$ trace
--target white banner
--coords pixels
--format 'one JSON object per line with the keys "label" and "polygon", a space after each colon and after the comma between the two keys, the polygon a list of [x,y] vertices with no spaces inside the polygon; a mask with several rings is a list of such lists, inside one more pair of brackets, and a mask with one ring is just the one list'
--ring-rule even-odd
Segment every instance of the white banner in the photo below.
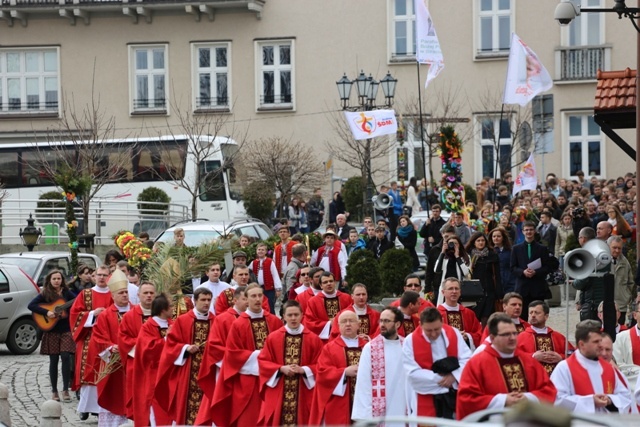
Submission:
{"label": "white banner", "polygon": [[354,139],[359,140],[367,139],[389,134],[396,134],[398,126],[394,110],[372,110],[374,111],[353,112],[344,111],[346,120],[350,127]]}
{"label": "white banner", "polygon": [[547,90],[553,86],[553,82],[549,74],[534,52],[513,32],[508,63],[508,68],[503,101],[504,104],[517,104],[524,106],[538,94]]}
{"label": "white banner", "polygon": [[426,0],[415,0],[416,28],[416,58],[418,63],[425,64],[430,64],[425,83],[425,89],[431,80],[435,79],[440,72],[444,69],[444,60],[434,25],[426,4]]}
{"label": "white banner", "polygon": [[529,157],[527,161],[524,165],[521,171],[516,178],[514,182],[513,189],[513,194],[514,196],[521,191],[526,190],[536,190],[538,181],[537,178],[537,172],[534,159],[534,153],[532,152]]}

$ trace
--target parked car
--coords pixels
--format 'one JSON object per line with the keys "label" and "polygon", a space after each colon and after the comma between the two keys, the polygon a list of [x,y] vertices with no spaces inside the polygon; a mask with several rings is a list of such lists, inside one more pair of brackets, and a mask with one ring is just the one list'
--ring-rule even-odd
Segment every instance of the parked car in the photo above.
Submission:
{"label": "parked car", "polygon": [[[46,275],[52,270],[57,269],[61,271],[67,281],[73,277],[76,272],[71,270],[71,257],[69,252],[61,251],[40,251],[36,252],[9,253],[0,255],[0,264],[10,264],[18,266],[31,277],[38,286],[42,288]],[[78,263],[83,263],[94,269],[103,263],[96,255],[84,253],[78,253]]]}
{"label": "parked car", "polygon": [[[418,234],[423,225],[428,219],[432,213],[429,211],[419,211],[410,218],[415,227]],[[418,235],[416,245],[416,252],[417,252],[420,264],[420,269],[423,270],[426,266],[426,257],[424,253],[424,239]],[[450,219],[451,213],[443,210],[441,213],[441,217],[447,221]],[[395,244],[395,248],[402,249],[403,247],[399,240],[396,237]]]}
{"label": "parked car", "polygon": [[156,240],[160,242],[168,242],[173,240],[173,231],[177,228],[183,228],[185,235],[185,246],[198,246],[203,243],[231,234],[236,236],[247,235],[258,240],[266,240],[274,234],[269,227],[258,219],[250,219],[236,220],[231,222],[217,221],[211,221],[204,219],[180,222],[173,225],[162,233]]}
{"label": "parked car", "polygon": [[35,322],[32,318],[32,314],[28,307],[29,302],[38,295],[39,289],[33,280],[18,266],[3,263],[0,267],[0,343],[5,343],[12,354],[24,355],[33,353],[39,345],[41,336]]}

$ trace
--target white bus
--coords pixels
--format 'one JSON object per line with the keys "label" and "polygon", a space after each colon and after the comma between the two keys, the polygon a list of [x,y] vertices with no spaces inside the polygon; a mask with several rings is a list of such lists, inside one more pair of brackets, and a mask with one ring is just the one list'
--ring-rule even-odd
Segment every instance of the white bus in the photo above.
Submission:
{"label": "white bus", "polygon": [[[239,148],[236,142],[228,137],[202,137],[196,144],[187,137],[170,135],[151,138],[130,138],[105,141],[99,150],[100,156],[93,173],[98,174],[105,168],[110,168],[109,179],[92,200],[90,205],[89,224],[81,224],[82,232],[96,234],[97,243],[103,241],[119,230],[150,231],[153,237],[175,222],[191,218],[192,195],[179,182],[183,182],[193,189],[198,173],[206,182],[204,189],[196,200],[197,217],[213,220],[231,220],[247,217],[241,199],[242,190],[240,177],[236,177],[234,161]],[[0,144],[0,182],[4,185],[5,197],[0,206],[1,240],[3,244],[20,243],[19,229],[25,227],[29,214],[33,214],[37,227],[41,227],[47,236],[44,243],[61,243],[55,238],[65,235],[63,210],[59,208],[37,209],[38,198],[46,192],[59,191],[46,172],[34,166],[42,163],[43,156],[51,165],[62,155],[75,157],[77,144],[66,142],[54,143],[41,142],[24,144]],[[146,218],[138,212],[137,197],[145,189],[152,186],[162,189],[171,198],[169,211],[161,217]],[[207,156],[193,152],[205,148]],[[82,215],[77,208],[76,215],[79,219]]]}

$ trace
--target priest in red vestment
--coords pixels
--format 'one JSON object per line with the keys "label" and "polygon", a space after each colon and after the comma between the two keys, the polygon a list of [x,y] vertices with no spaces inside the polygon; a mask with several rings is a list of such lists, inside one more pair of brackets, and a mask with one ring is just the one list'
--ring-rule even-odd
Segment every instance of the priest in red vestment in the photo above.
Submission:
{"label": "priest in red vestment", "polygon": [[242,286],[234,290],[234,306],[223,313],[216,316],[204,350],[203,358],[198,376],[198,383],[204,394],[196,420],[195,425],[212,425],[212,402],[215,389],[226,348],[227,338],[232,324],[240,315],[246,311],[248,305],[248,301],[245,293],[246,287]]}
{"label": "priest in red vestment", "polygon": [[[516,329],[518,333],[524,332],[525,329],[530,326],[528,322],[520,318],[523,306],[523,299],[521,295],[515,292],[509,292],[504,295],[503,300],[503,312],[508,315],[516,326]],[[483,329],[483,332],[481,338],[481,344],[489,335],[488,326]]]}
{"label": "priest in red vestment", "polygon": [[309,272],[310,277],[311,281],[310,284],[310,288],[303,292],[297,294],[295,300],[300,303],[303,313],[305,313],[307,307],[308,301],[322,291],[320,283],[321,277],[324,272],[323,268],[317,267],[312,267]]}
{"label": "priest in red vestment", "polygon": [[420,314],[420,328],[405,339],[403,349],[403,364],[407,375],[408,391],[408,416],[424,416],[446,418],[452,419],[455,412],[455,392],[458,388],[462,372],[471,355],[470,351],[461,334],[457,329],[443,323],[442,315],[436,308],[428,308]]}
{"label": "priest in red vestment", "polygon": [[347,256],[346,251],[342,249],[342,244],[334,230],[328,229],[323,236],[325,244],[312,254],[311,265],[317,266],[322,268],[327,272],[331,272],[337,282],[342,281],[346,275]]}
{"label": "priest in red vestment", "polygon": [[321,284],[322,292],[310,299],[305,312],[303,323],[310,331],[316,334],[326,343],[330,339],[331,326],[331,322],[337,315],[342,310],[352,305],[353,302],[350,295],[341,292],[336,289],[336,282],[332,273],[325,271],[321,277]]}
{"label": "priest in red vestment", "polygon": [[452,326],[460,331],[464,340],[473,351],[481,342],[482,329],[481,325],[473,311],[458,303],[461,293],[461,286],[460,281],[456,278],[448,278],[443,282],[441,291],[444,297],[444,302],[437,307],[442,316],[444,324]]}
{"label": "priest in red vestment", "polygon": [[302,312],[299,303],[290,299],[283,306],[283,318],[286,325],[270,334],[258,358],[260,377],[260,394],[263,402],[261,409],[259,425],[272,426],[290,426],[307,425],[309,416],[316,379],[316,363],[324,344],[320,339],[301,324]]}
{"label": "priest in red vestment", "polygon": [[[368,295],[366,286],[358,283],[352,286],[351,296],[353,304],[343,309],[341,312],[347,310],[354,312],[358,315],[360,322],[358,331],[358,335],[369,341],[380,334],[380,327],[379,322],[381,313],[373,309],[367,304]],[[340,336],[338,321],[339,314],[333,320],[333,324],[331,328],[331,340]]]}
{"label": "priest in red vestment", "polygon": [[113,303],[107,282],[110,275],[109,268],[101,265],[96,271],[96,285],[90,289],[85,289],[78,294],[70,310],[69,322],[76,346],[76,358],[74,379],[72,389],[75,390],[80,389],[80,399],[78,407],[82,419],[87,419],[89,413],[99,413],[100,409],[97,401],[96,372],[91,369],[97,354],[88,350],[93,328],[98,316]]}
{"label": "priest in red vestment", "polygon": [[[421,277],[414,273],[411,273],[405,277],[404,282],[404,292],[410,291],[419,293],[422,290]],[[420,297],[419,300],[420,305],[419,307],[418,314],[428,307],[435,307],[432,303],[424,298]],[[389,305],[395,307],[400,307],[400,298]]]}
{"label": "priest in red vestment", "polygon": [[146,427],[153,423],[159,425],[171,424],[165,411],[153,401],[158,366],[164,347],[167,333],[172,324],[173,309],[170,300],[163,293],[154,298],[151,310],[152,318],[147,320],[142,326],[135,346],[134,371],[134,383],[137,389],[133,396],[134,427]]}
{"label": "priest in red vestment", "polygon": [[193,296],[195,309],[180,316],[175,320],[171,329],[168,333],[158,369],[154,397],[159,406],[165,409],[170,420],[178,425],[194,425],[203,396],[203,392],[197,381],[199,372],[203,358],[203,352],[215,317],[209,310],[213,293],[206,286],[195,289]]}
{"label": "priest in red vestment", "polygon": [[[546,322],[549,317],[549,306],[545,301],[537,300],[530,303],[529,308],[529,320],[530,326],[518,336],[517,345],[518,349],[531,356],[542,364],[542,365],[550,376],[558,363],[566,358],[565,347],[566,349],[566,338],[560,333],[546,326]],[[569,343],[569,349],[573,351],[573,346]]]}
{"label": "priest in red vestment", "polygon": [[343,311],[338,319],[341,336],[331,341],[324,346],[317,363],[317,372],[316,383],[309,420],[309,425],[349,425],[351,421],[351,414],[353,406],[357,370],[361,352],[367,341],[358,337],[359,320],[357,315],[350,311]]}
{"label": "priest in red vestment", "polygon": [[263,310],[262,305],[264,298],[262,289],[256,282],[247,286],[245,294],[248,300],[248,309],[232,325],[228,335],[225,354],[218,381],[215,388],[211,410],[212,419],[216,426],[240,427],[257,425],[262,401],[259,392],[259,372],[257,359],[260,351],[263,347],[268,335],[282,326],[282,321],[277,317]]}
{"label": "priest in red vestment", "polygon": [[417,315],[420,309],[420,295],[418,292],[410,291],[405,291],[400,299],[399,309],[403,315],[403,320],[397,331],[399,336],[406,337],[419,328],[420,322],[418,315]]}
{"label": "priest in red vestment", "polygon": [[[228,288],[221,292],[216,301],[214,303],[215,313],[222,313],[233,307],[234,293],[236,286],[232,285],[232,287]],[[233,275],[233,279],[237,286],[245,287],[249,284],[250,274],[250,269],[245,265],[234,266]],[[270,312],[268,299],[263,296],[262,308],[267,312]]]}
{"label": "priest in red vestment", "polygon": [[142,326],[151,316],[151,306],[156,294],[155,286],[148,282],[143,282],[138,288],[138,297],[140,304],[132,307],[121,319],[119,332],[118,349],[120,353],[121,362],[125,370],[125,391],[124,389],[126,414],[127,418],[133,419],[134,366],[135,348],[136,341]]}
{"label": "priest in red vestment", "polygon": [[[110,426],[118,427],[127,421],[125,408],[126,404],[124,391],[125,385],[125,368],[118,360],[120,356],[118,347],[119,329],[122,317],[130,310],[128,291],[128,281],[126,275],[117,268],[109,279],[108,284],[114,303],[105,310],[99,317],[94,327],[90,343],[90,354],[97,354],[92,363],[91,369],[97,373],[97,383],[98,403],[100,407],[99,418],[99,425],[106,427]],[[112,360],[115,356],[116,361]]]}
{"label": "priest in red vestment", "polygon": [[552,404],[555,400],[556,390],[543,367],[529,355],[517,350],[517,329],[510,316],[504,313],[499,313],[492,316],[487,325],[490,331],[491,344],[468,361],[462,374],[457,394],[456,417],[460,420],[472,413],[487,409],[502,408],[510,407],[525,399],[537,402],[544,402]]}

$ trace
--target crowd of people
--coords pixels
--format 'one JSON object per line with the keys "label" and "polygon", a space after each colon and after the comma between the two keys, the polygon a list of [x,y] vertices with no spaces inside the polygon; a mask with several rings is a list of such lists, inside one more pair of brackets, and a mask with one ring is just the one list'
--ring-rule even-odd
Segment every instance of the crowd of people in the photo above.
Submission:
{"label": "crowd of people", "polygon": [[[44,335],[40,353],[49,355],[53,400],[71,401],[71,391],[78,391],[81,419],[96,413],[100,426],[116,426],[131,418],[136,426],[161,425],[332,425],[381,416],[432,416],[461,419],[468,414],[487,408],[510,407],[524,400],[554,403],[576,412],[637,412],[640,384],[633,395],[617,364],[640,364],[640,329],[634,323],[640,316],[630,264],[623,253],[631,246],[635,216],[622,214],[621,205],[635,204],[635,186],[622,179],[619,191],[599,181],[573,183],[549,177],[544,188],[509,199],[508,175],[493,198],[491,181],[479,185],[477,219],[473,207],[444,221],[440,204],[430,203],[430,218],[417,230],[394,182],[380,189],[390,195],[393,203],[376,217],[366,217],[361,228],[348,225],[348,212],[335,212],[335,222],[325,228],[322,246],[312,253],[291,232],[290,226],[313,229],[321,224],[325,213],[320,191],[307,203],[296,201],[306,215],[278,229],[279,242],[272,248],[259,243],[253,260],[242,249],[232,253],[233,265],[211,264],[201,278],[195,278],[188,312],[176,313],[174,299],[156,291],[156,285],[140,278],[118,251],[109,252],[103,265],[94,270],[79,265],[77,279],[68,285],[60,271],[47,274],[42,292],[30,305],[31,310],[56,322]],[[615,338],[602,332],[603,283],[592,278],[573,282],[580,294],[581,321],[576,327],[574,348],[565,336],[547,326],[549,281],[560,269],[571,234],[580,246],[593,239],[605,240],[611,249],[618,315]],[[347,260],[356,250],[370,250],[379,258],[398,239],[416,261],[416,235],[424,237],[427,261],[424,281],[414,272],[404,278],[404,291],[396,302],[378,312],[368,305],[367,284],[345,282]],[[41,305],[62,300],[72,304],[67,317]],[[480,284],[481,296],[467,300],[465,286],[474,280]],[[415,187],[410,211],[420,211],[420,187]],[[62,359],[63,389],[58,394],[58,365]],[[179,229],[174,231],[175,244],[181,244],[185,234]],[[277,298],[285,300],[276,314]]]}

